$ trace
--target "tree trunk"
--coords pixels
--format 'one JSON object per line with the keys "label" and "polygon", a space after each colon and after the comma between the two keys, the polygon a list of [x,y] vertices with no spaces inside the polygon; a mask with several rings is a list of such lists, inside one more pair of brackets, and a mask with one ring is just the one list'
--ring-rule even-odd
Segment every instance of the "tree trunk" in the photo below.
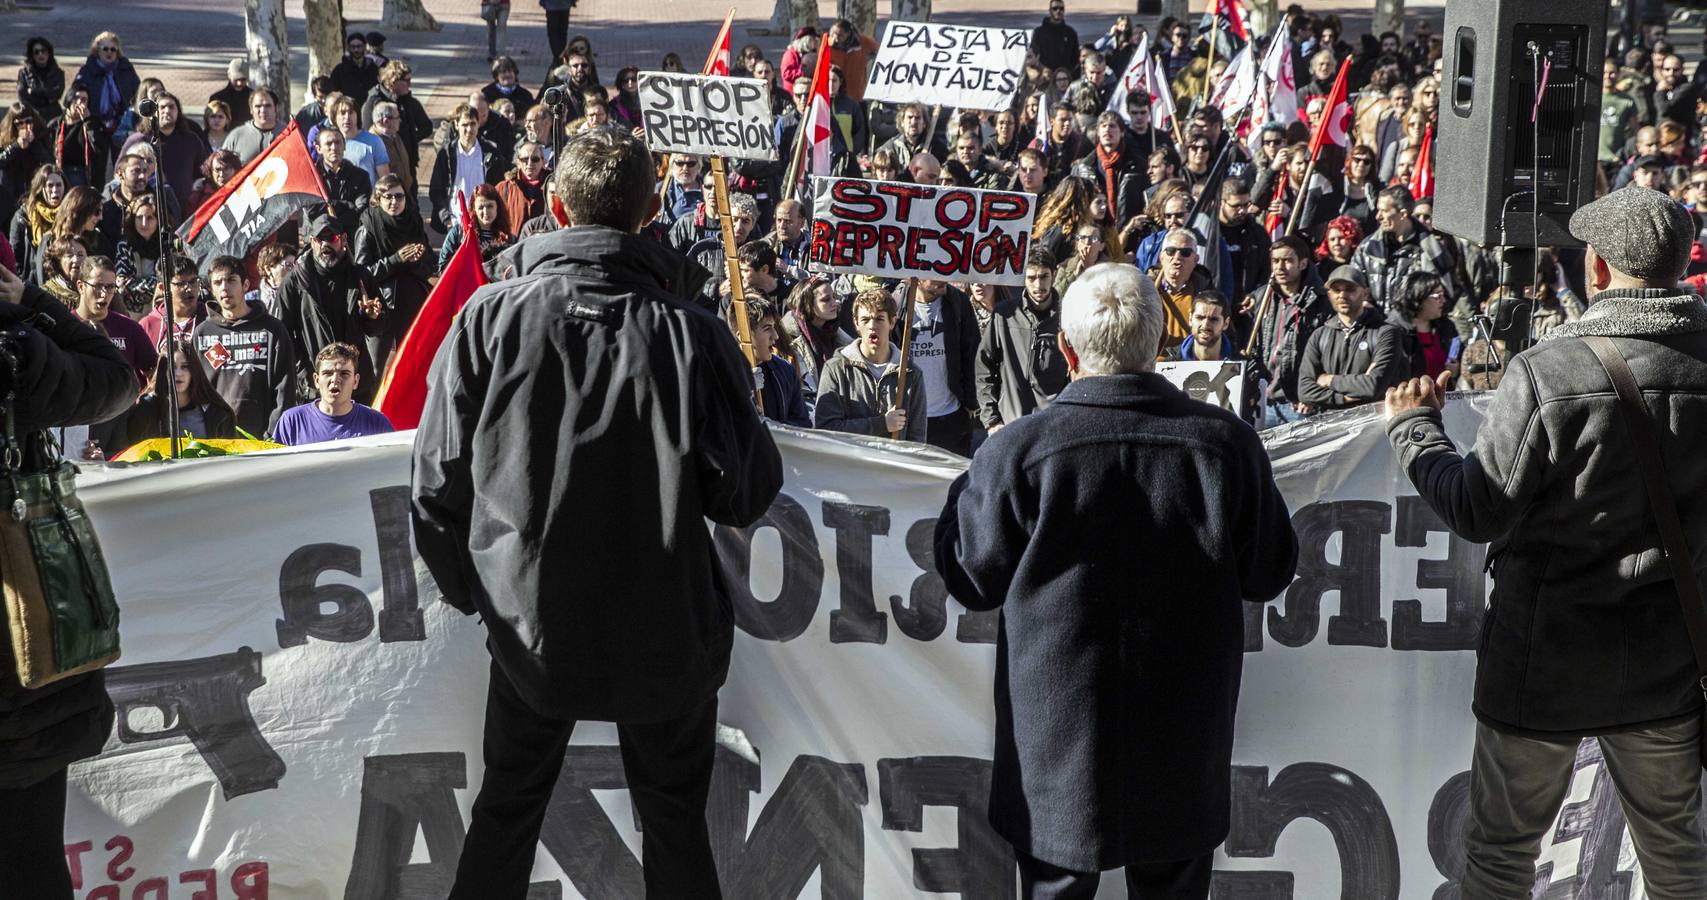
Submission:
{"label": "tree trunk", "polygon": [[1404,12],[1405,0],[1376,0],[1371,32],[1377,35],[1390,31],[1403,35]]}
{"label": "tree trunk", "polygon": [[1278,24],[1280,14],[1278,0],[1253,0],[1250,6],[1250,27],[1254,34],[1266,36],[1272,33]]}
{"label": "tree trunk", "polygon": [[[382,8],[382,23],[389,28],[401,31],[439,31],[443,26],[425,9],[423,0],[384,0]],[[505,48],[499,48],[501,53]]]}
{"label": "tree trunk", "polygon": [[792,40],[794,35],[800,28],[808,26],[818,29],[821,25],[817,0],[785,0],[788,5],[789,22],[787,24],[786,38]]}
{"label": "tree trunk", "polygon": [[0,0],[0,13],[17,12],[16,0]]}
{"label": "tree trunk", "polygon": [[342,9],[340,0],[302,0],[309,60],[308,79],[329,74],[342,58],[344,54]]}
{"label": "tree trunk", "polygon": [[249,49],[249,78],[251,85],[268,88],[283,106],[290,103],[289,53],[287,24],[283,0],[245,0],[245,20],[246,42]]}
{"label": "tree trunk", "polygon": [[838,0],[838,16],[847,19],[852,22],[859,33],[865,35],[875,35],[876,17],[876,7],[875,0]]}
{"label": "tree trunk", "polygon": [[891,20],[915,22],[928,22],[931,17],[931,10],[932,0],[891,0]]}

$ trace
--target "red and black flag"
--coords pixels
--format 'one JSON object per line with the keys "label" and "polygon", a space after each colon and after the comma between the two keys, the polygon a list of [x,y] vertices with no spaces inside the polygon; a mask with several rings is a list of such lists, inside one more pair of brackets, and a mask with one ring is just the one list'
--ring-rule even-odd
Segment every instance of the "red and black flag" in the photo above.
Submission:
{"label": "red and black flag", "polygon": [[327,203],[325,188],[296,123],[292,122],[272,143],[202,205],[177,232],[191,258],[203,269],[215,256],[228,255],[243,258],[301,208]]}

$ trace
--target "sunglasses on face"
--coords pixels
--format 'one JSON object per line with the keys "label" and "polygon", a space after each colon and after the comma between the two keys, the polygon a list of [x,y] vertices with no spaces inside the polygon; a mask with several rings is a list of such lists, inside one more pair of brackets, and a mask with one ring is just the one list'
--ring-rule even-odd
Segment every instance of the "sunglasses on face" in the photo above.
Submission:
{"label": "sunglasses on face", "polygon": [[1165,247],[1161,250],[1164,255],[1175,256],[1188,256],[1195,255],[1194,249],[1183,247]]}
{"label": "sunglasses on face", "polygon": [[399,192],[389,192],[383,195],[383,199],[387,201],[402,201],[407,199],[406,194]]}

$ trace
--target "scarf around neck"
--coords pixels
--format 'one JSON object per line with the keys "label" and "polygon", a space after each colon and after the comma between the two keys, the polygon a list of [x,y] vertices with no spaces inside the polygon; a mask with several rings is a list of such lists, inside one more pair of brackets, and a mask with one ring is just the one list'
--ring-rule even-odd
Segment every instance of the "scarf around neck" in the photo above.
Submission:
{"label": "scarf around neck", "polygon": [[1117,171],[1122,159],[1125,142],[1123,138],[1121,143],[1111,152],[1104,149],[1099,141],[1096,145],[1095,152],[1103,170],[1104,180],[1104,189],[1108,206],[1111,211],[1118,210],[1117,183],[1118,178]]}

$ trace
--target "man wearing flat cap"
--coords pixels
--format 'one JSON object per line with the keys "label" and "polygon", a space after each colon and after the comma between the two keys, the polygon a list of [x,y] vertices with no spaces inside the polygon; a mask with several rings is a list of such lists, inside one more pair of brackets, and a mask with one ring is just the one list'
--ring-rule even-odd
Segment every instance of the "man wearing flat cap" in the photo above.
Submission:
{"label": "man wearing flat cap", "polygon": [[315,400],[312,365],[321,349],[334,342],[350,343],[361,350],[358,368],[358,385],[352,397],[357,403],[370,404],[378,383],[366,338],[381,333],[380,320],[384,312],[379,293],[367,271],[352,261],[349,237],[333,215],[323,212],[312,219],[306,232],[310,245],[280,287],[277,296],[278,316],[292,339],[300,402]]}
{"label": "man wearing flat cap", "polygon": [[1336,315],[1312,333],[1306,345],[1298,377],[1300,408],[1307,413],[1346,408],[1373,401],[1402,380],[1409,369],[1401,329],[1388,323],[1385,315],[1370,302],[1369,282],[1363,270],[1349,263],[1333,269],[1326,281],[1329,302]]}
{"label": "man wearing flat cap", "polygon": [[[1678,283],[1688,265],[1694,230],[1689,213],[1663,193],[1630,185],[1576,211],[1569,232],[1587,243],[1587,276],[1594,300],[1582,319],[1559,326],[1511,360],[1471,453],[1461,456],[1441,423],[1446,378],[1411,380],[1386,394],[1387,429],[1401,466],[1429,506],[1459,537],[1489,544],[1488,559],[1495,581],[1480,640],[1473,709],[1478,720],[1472,762],[1466,869],[1461,888],[1465,898],[1529,898],[1540,846],[1570,788],[1579,741],[1595,736],[1625,812],[1648,897],[1663,900],[1707,897],[1707,848],[1702,829],[1700,744],[1703,697],[1680,597],[1643,479],[1645,470],[1662,471],[1698,573],[1707,543],[1707,456],[1701,452],[1700,423],[1707,420],[1707,302]],[[1664,466],[1644,466],[1624,412],[1651,420]],[[1644,402],[1622,410],[1612,378],[1622,358]]]}

